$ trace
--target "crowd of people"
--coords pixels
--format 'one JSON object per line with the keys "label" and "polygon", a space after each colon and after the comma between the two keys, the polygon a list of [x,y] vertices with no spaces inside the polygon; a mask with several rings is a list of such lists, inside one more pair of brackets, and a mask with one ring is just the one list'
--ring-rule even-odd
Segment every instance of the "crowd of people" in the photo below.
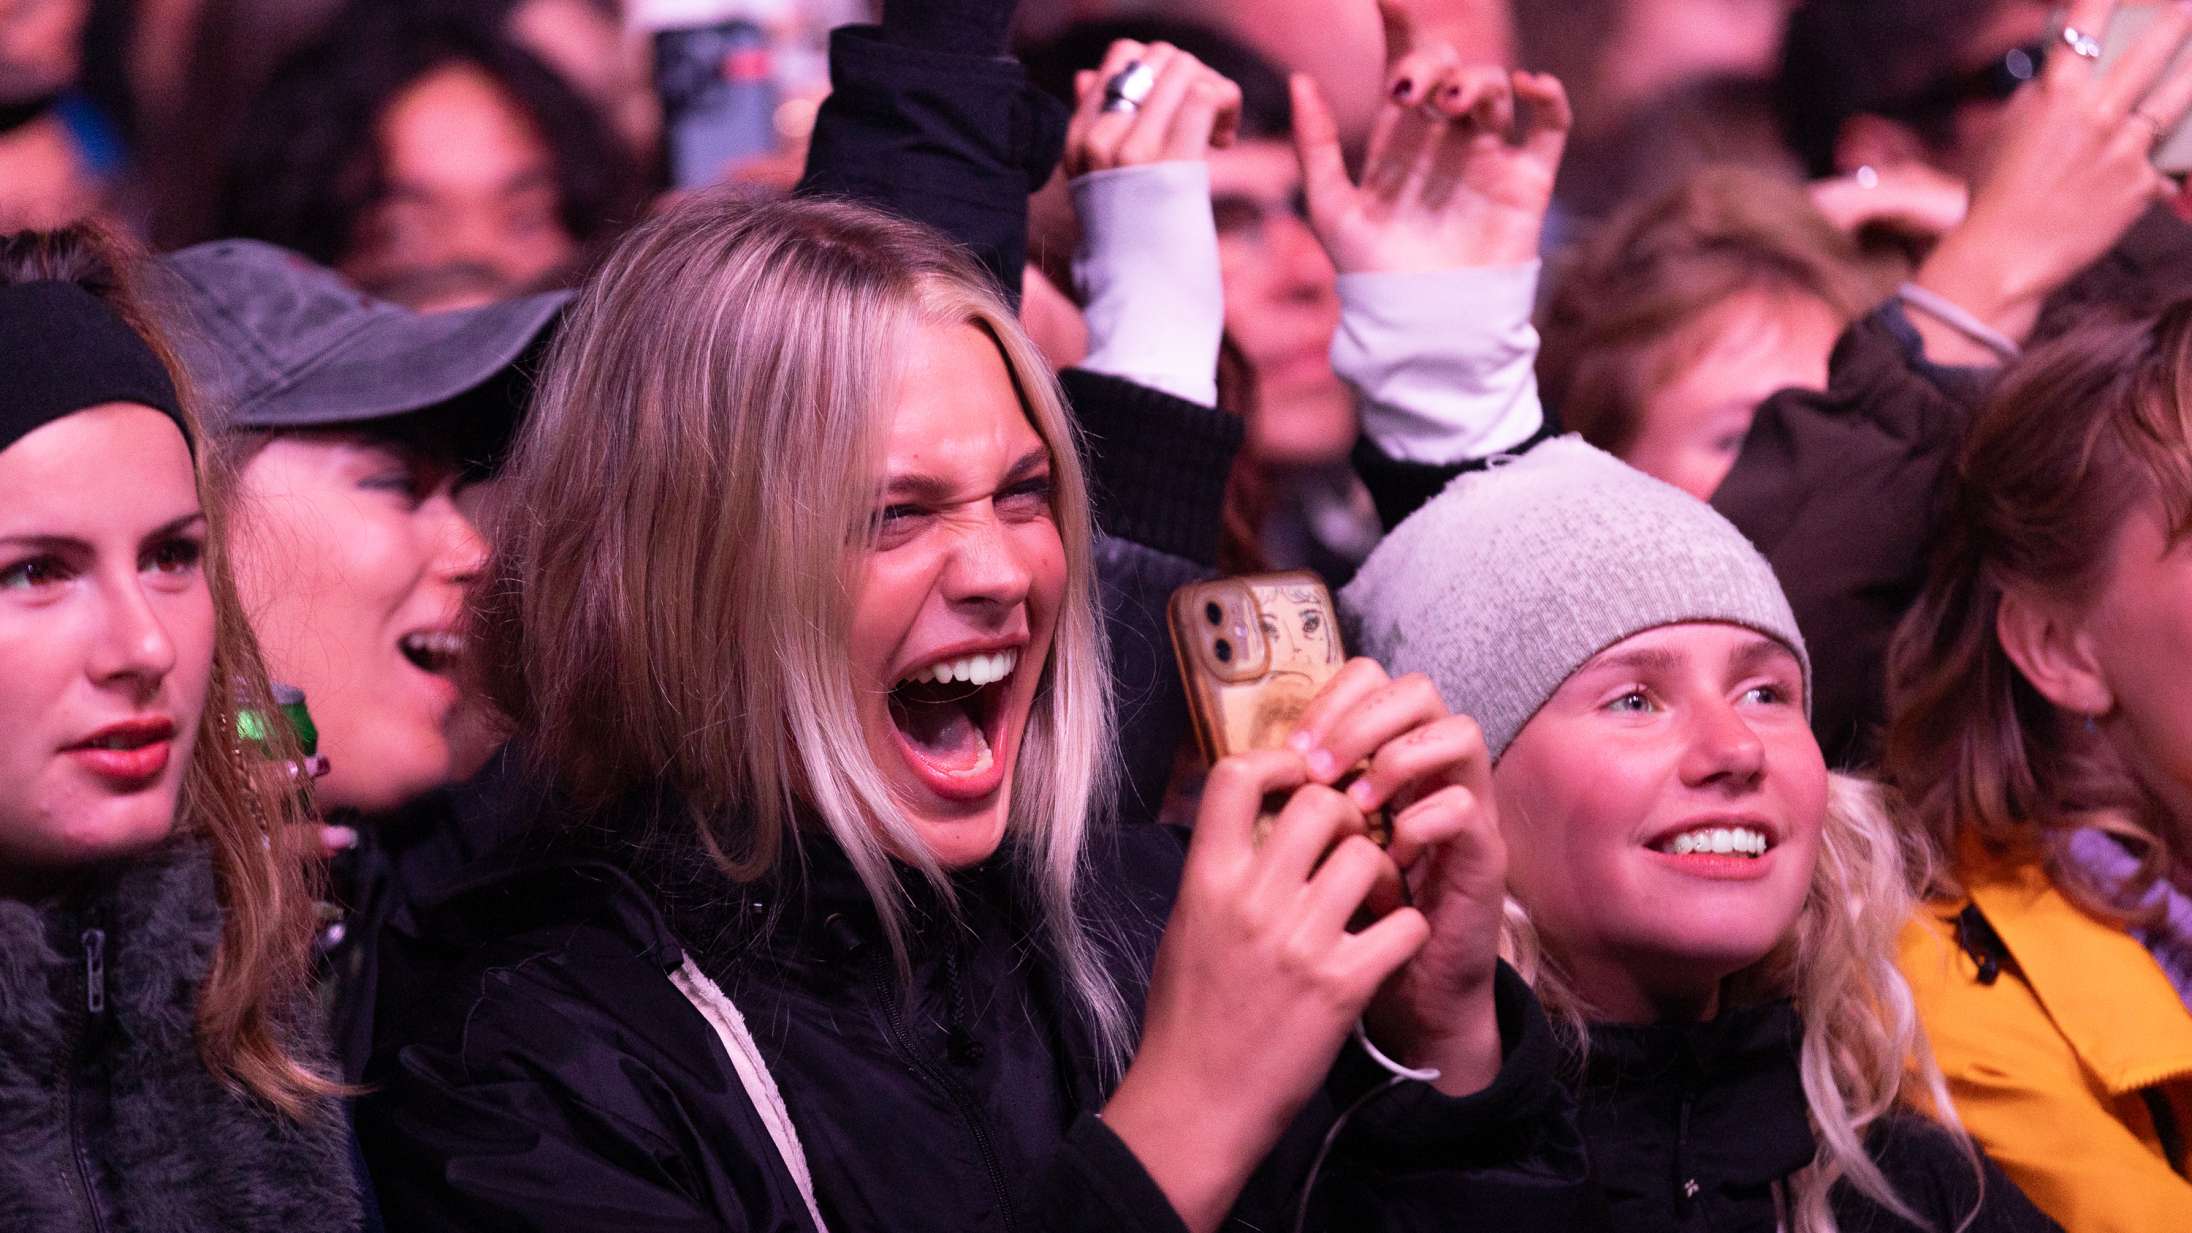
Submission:
{"label": "crowd of people", "polygon": [[[16,0],[0,16],[0,950],[0,1230],[1661,1230],[2149,1233],[2192,1222],[2192,196],[2157,156],[2192,111],[2192,2],[2181,0],[1207,0],[1149,5],[947,0],[706,5],[708,44],[649,4],[616,0]],[[1292,570],[1326,582],[1352,654],[1270,747],[1202,762],[1167,620],[1176,589],[1222,575]],[[692,48],[707,46],[747,127],[696,133]]]}

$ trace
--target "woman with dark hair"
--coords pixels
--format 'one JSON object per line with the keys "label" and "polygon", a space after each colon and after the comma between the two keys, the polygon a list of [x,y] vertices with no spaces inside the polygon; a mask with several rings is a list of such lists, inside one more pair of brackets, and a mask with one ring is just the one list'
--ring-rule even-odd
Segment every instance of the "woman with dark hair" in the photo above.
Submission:
{"label": "woman with dark hair", "polygon": [[289,59],[261,97],[223,191],[221,233],[273,241],[333,266],[369,291],[414,307],[453,307],[542,287],[571,277],[593,246],[606,242],[635,216],[644,189],[634,164],[591,105],[549,68],[490,27],[447,14],[426,15],[369,0],[346,9],[318,41]]}
{"label": "woman with dark hair", "polygon": [[0,753],[0,1131],[0,1227],[217,1228],[284,1232],[355,1229],[361,1217],[344,1124],[306,1024],[313,840],[282,764],[294,754],[287,740],[259,725],[263,746],[241,744],[241,712],[272,713],[263,668],[229,574],[223,539],[229,485],[211,459],[177,370],[131,287],[134,257],[95,229],[0,237],[0,347],[10,391],[0,402]]}
{"label": "woman with dark hair", "polygon": [[1905,930],[1902,961],[1965,1126],[2038,1203],[2072,1230],[2132,1231],[2174,1226],[2191,1210],[2192,1050],[2192,636],[2192,302],[2181,301],[2155,316],[2100,317],[2027,354],[1975,421],[1957,468],[1931,576],[1891,647],[1885,772],[1904,797],[1909,825],[1932,850],[1934,900]]}

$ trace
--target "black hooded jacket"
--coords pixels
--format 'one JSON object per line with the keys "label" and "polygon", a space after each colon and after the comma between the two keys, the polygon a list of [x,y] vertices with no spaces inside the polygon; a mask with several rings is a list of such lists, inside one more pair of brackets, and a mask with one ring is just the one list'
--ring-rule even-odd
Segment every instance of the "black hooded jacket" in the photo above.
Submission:
{"label": "black hooded jacket", "polygon": [[[1090,1027],[1062,987],[1002,860],[956,878],[957,918],[912,883],[911,987],[900,985],[866,894],[834,847],[810,841],[805,875],[733,889],[690,843],[538,866],[487,881],[388,943],[382,994],[383,1049],[370,1075],[377,1089],[360,1107],[360,1134],[391,1229],[812,1230],[803,1197],[711,1026],[671,978],[689,962],[724,992],[744,1018],[794,1125],[826,1226],[833,1230],[1182,1230],[1179,1220],[1139,1162],[1096,1115],[1110,1086]],[[1184,851],[1172,831],[1138,824],[1100,840],[1089,912],[1135,1008],[1178,881]],[[1298,1189],[1336,1108],[1384,1077],[1354,1054],[1248,1185],[1231,1229],[1289,1229]],[[1497,1095],[1478,1100],[1467,1123],[1488,1132],[1473,1150],[1488,1165],[1534,1149],[1525,1123],[1535,1110]],[[1439,1171],[1472,1161],[1466,1146],[1436,1150],[1399,1117],[1381,1132]],[[1519,1047],[1528,997],[1510,972],[1502,989],[1506,1030]],[[1447,1229],[1451,1212],[1391,1227]],[[1436,1096],[1418,1127],[1439,1134]],[[628,818],[609,833],[639,834],[648,820]]]}

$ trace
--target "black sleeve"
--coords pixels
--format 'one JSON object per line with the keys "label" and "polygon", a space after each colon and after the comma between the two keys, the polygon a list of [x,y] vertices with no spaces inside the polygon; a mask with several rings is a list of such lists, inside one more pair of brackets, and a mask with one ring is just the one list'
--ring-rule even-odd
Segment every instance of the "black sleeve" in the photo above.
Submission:
{"label": "black sleeve", "polygon": [[[1478,459],[1450,464],[1431,464],[1395,459],[1387,455],[1366,436],[1359,439],[1350,461],[1371,496],[1383,529],[1388,532],[1429,501],[1460,475],[1487,467],[1489,459]],[[1559,433],[1549,414],[1544,425],[1528,439],[1504,453],[1521,454]]]}
{"label": "black sleeve", "polygon": [[994,276],[1010,303],[1017,307],[1027,248],[1027,197],[1047,179],[1062,153],[1067,114],[1062,104],[1029,85],[1020,63],[1004,56],[935,50],[931,30],[918,41],[882,27],[843,27],[832,33],[830,51],[831,93],[819,111],[799,194],[847,197],[929,225],[967,247]]}
{"label": "black sleeve", "polygon": [[1925,364],[1920,339],[1897,305],[1890,304],[1851,326],[1833,352],[1826,391],[1782,390],[1762,404],[1735,464],[1711,502],[1766,555],[1791,602],[1814,662],[1813,726],[1831,765],[1850,766],[1870,761],[1884,709],[1886,652],[1893,632],[1923,584],[1944,488],[1974,410],[1984,393],[1985,372]]}
{"label": "black sleeve", "polygon": [[1392,1233],[1470,1228],[1585,1233],[1609,1229],[1609,1218],[1590,1175],[1572,1097],[1558,1079],[1558,1046],[1537,1000],[1519,974],[1502,962],[1495,994],[1504,1055],[1501,1070],[1489,1087],[1468,1097],[1448,1097],[1418,1082],[1386,1087],[1389,1075],[1352,1045],[1343,1054],[1330,1085],[1338,1108],[1361,1103],[1339,1136],[1315,1195],[1320,1228]]}
{"label": "black sleeve", "polygon": [[[1867,1129],[1867,1148],[1897,1196],[1935,1229],[1963,1229],[1971,1233],[2061,1233],[2060,1226],[2037,1207],[1983,1152],[1973,1157],[1942,1127],[1914,1113],[1896,1111]],[[1845,1229],[1908,1227],[1845,1182],[1834,1191],[1831,1201],[1838,1224]]]}
{"label": "black sleeve", "polygon": [[1060,378],[1082,434],[1099,537],[1096,562],[1099,593],[1109,642],[1122,777],[1121,818],[1137,821],[1155,818],[1188,727],[1187,704],[1167,631],[1166,602],[1177,587],[1209,577],[1215,569],[1228,476],[1242,440],[1238,418],[1113,376],[1068,369]]}
{"label": "black sleeve", "polygon": [[1167,1198],[1123,1141],[1096,1117],[1085,1113],[1074,1122],[1051,1162],[1040,1192],[1037,1223],[1047,1233],[1188,1233],[1186,1228]]}

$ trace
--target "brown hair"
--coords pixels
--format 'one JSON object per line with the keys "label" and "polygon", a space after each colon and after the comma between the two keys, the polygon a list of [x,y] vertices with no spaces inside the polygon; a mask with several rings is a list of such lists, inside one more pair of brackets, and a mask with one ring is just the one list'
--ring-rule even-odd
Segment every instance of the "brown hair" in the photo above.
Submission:
{"label": "brown hair", "polygon": [[177,829],[208,842],[222,911],[222,932],[195,1011],[199,1050],[207,1068],[297,1120],[333,1114],[321,1098],[343,1091],[296,1056],[308,997],[314,880],[319,868],[309,815],[280,766],[296,754],[279,731],[270,735],[271,758],[244,752],[238,740],[238,710],[273,714],[267,674],[234,586],[226,537],[234,473],[203,432],[187,377],[146,308],[139,285],[154,269],[134,247],[101,225],[80,222],[62,230],[0,236],[0,286],[48,280],[72,283],[97,296],[138,334],[161,360],[175,384],[194,445],[197,490],[209,529],[203,567],[216,616],[211,682],[178,802]]}
{"label": "brown hair", "polygon": [[767,874],[806,830],[824,830],[851,862],[877,910],[903,977],[905,894],[890,860],[915,868],[950,902],[951,884],[894,801],[859,731],[857,685],[847,660],[859,555],[870,539],[891,398],[920,329],[973,324],[996,344],[1028,419],[1052,455],[1053,513],[1066,559],[1068,588],[1018,762],[1008,822],[1012,854],[1053,956],[1114,1060],[1123,1056],[1128,1014],[1081,909],[1086,842],[1106,807],[1110,757],[1108,671],[1093,590],[1092,529],[1076,438],[1053,378],[983,274],[940,235],[853,204],[794,200],[757,205],[721,190],[683,199],[628,234],[571,308],[505,472],[507,491],[476,616],[487,688],[584,814],[668,789],[689,826],[731,879]]}
{"label": "brown hair", "polygon": [[1967,835],[2002,855],[2054,864],[2054,845],[2075,828],[2097,826],[2130,840],[2145,856],[2139,874],[2123,887],[2097,888],[2057,879],[2088,908],[2107,913],[2139,897],[2170,860],[2192,855],[2168,852],[2162,805],[2084,718],[2059,711],[2026,680],[2001,647],[1995,626],[2004,595],[2014,590],[2080,605],[2106,578],[2108,543],[2135,512],[2159,505],[2173,541],[2192,530],[2192,299],[2152,315],[2097,312],[2020,360],[1977,416],[1959,461],[1929,579],[1891,646],[1884,768],[1934,857],[1933,891],[1958,894],[1953,868]]}
{"label": "brown hair", "polygon": [[1748,293],[1818,299],[1847,321],[1863,311],[1872,299],[1855,244],[1814,208],[1801,187],[1784,179],[1736,167],[1707,168],[1674,188],[1620,211],[1554,269],[1551,293],[1538,315],[1544,342],[1537,370],[1546,402],[1566,426],[1606,451],[1621,455],[1635,440],[1644,399],[1696,357],[1705,340],[1691,337],[1690,327],[1734,297]]}

